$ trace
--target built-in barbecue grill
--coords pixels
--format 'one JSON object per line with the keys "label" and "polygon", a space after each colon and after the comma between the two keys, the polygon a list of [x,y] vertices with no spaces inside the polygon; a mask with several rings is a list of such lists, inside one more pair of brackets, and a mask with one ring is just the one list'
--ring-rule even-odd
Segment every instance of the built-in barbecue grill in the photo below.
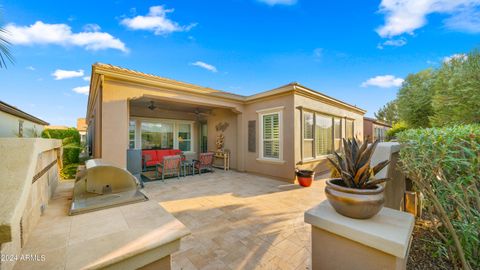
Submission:
{"label": "built-in barbecue grill", "polygon": [[145,194],[140,190],[140,186],[138,181],[131,173],[124,169],[105,163],[100,159],[93,159],[86,162],[86,168],[78,174],[74,187],[72,202],[69,214],[72,215],[93,211],[125,204],[134,203],[148,200]]}

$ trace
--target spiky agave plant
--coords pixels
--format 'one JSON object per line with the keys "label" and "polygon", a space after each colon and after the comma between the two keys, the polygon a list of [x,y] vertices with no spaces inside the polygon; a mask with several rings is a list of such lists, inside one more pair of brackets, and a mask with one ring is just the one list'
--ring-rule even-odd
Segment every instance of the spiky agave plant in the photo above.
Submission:
{"label": "spiky agave plant", "polygon": [[336,161],[329,157],[328,159],[341,177],[346,187],[358,189],[366,189],[373,188],[378,184],[390,180],[387,178],[375,179],[374,176],[386,166],[389,164],[389,160],[382,161],[372,168],[370,166],[371,158],[379,141],[377,140],[369,146],[367,141],[360,146],[356,139],[349,140],[343,139],[343,157],[336,152],[334,152],[336,159]]}

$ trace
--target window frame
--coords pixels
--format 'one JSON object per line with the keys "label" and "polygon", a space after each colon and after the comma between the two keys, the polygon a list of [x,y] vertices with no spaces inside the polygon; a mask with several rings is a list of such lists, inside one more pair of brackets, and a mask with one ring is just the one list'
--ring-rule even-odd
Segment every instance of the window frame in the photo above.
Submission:
{"label": "window frame", "polygon": [[[175,144],[175,139],[176,137],[177,145],[177,149],[181,150],[179,146],[180,144],[179,136],[180,130],[180,125],[188,125],[189,127],[190,138],[188,139],[181,139],[185,142],[186,141],[188,141],[190,145],[190,150],[188,151],[183,151],[182,149],[183,152],[188,153],[193,152],[193,147],[192,143],[193,139],[193,123],[189,123],[178,121],[174,126],[174,133],[176,130],[174,141],[174,146]],[[175,131],[175,127],[176,125],[176,129]]]}
{"label": "window frame", "polygon": [[330,144],[331,150],[335,149],[334,148],[334,116],[327,114],[326,114],[319,112],[314,111],[313,113],[314,117],[314,145],[314,154],[312,159],[310,158],[306,158],[306,160],[315,160],[324,158],[332,154],[333,153],[327,154],[319,154],[317,151],[317,129],[316,131],[317,123],[317,116],[320,117],[329,118],[331,124],[330,128],[332,129],[331,132],[331,136],[332,140]]}
{"label": "window frame", "polygon": [[[344,138],[347,139],[354,139],[355,137],[355,120],[350,118],[345,117],[345,122],[344,120],[345,124],[344,123],[345,127],[345,134]],[[350,120],[351,122],[352,138],[348,138],[347,133],[347,125]]]}
{"label": "window frame", "polygon": [[[301,125],[301,136],[300,134],[301,142],[301,163],[305,163],[318,161],[326,158],[332,155],[335,150],[335,120],[340,120],[340,139],[346,138],[346,126],[347,120],[352,121],[352,130],[354,135],[354,131],[355,121],[354,119],[343,116],[334,115],[329,113],[322,112],[299,106],[298,109],[300,109]],[[317,126],[317,115],[325,117],[330,118],[332,123],[331,127],[332,131],[331,138],[331,149],[332,153],[328,154],[318,154],[316,145],[317,143],[316,124]],[[305,126],[304,119],[304,114],[307,113],[313,113],[313,121],[314,119],[313,128],[313,157],[305,157],[304,130]],[[342,144],[339,145],[342,147]]]}
{"label": "window frame", "polygon": [[[256,161],[264,161],[274,163],[284,163],[283,154],[283,114],[284,106],[279,107],[271,108],[255,111],[258,115],[258,127],[259,137],[258,135],[259,153]],[[279,153],[278,158],[265,157],[263,152],[264,144],[264,124],[263,120],[264,116],[269,115],[273,115],[278,114],[279,136],[278,140],[279,142]]]}
{"label": "window frame", "polygon": [[[302,131],[303,129],[302,136],[302,145],[303,143],[302,151],[302,155],[305,160],[310,160],[315,159],[317,158],[316,149],[316,116],[315,112],[306,110],[308,111],[303,112],[302,117]],[[312,138],[306,138],[305,135],[305,131],[306,127],[305,123],[306,119],[305,117],[306,113],[312,114],[312,122],[313,120],[312,127]],[[311,144],[312,150],[311,148],[312,156],[310,157],[305,157],[305,149],[306,149],[305,145],[305,141],[307,141],[311,142]]]}
{"label": "window frame", "polygon": [[143,150],[142,139],[142,131],[141,126],[143,122],[152,123],[167,123],[173,125],[173,149],[179,149],[179,139],[178,141],[179,125],[182,124],[190,124],[190,151],[183,151],[184,154],[196,154],[195,147],[195,136],[194,121],[189,120],[173,119],[154,118],[138,117],[130,117],[130,121],[135,121],[136,125],[135,132],[135,148]]}
{"label": "window frame", "polygon": [[[129,139],[129,149],[136,149],[136,137],[137,121],[133,119],[130,119],[129,122],[129,135],[128,133]],[[132,135],[131,132],[133,131],[133,140],[130,136]],[[131,147],[132,145],[132,141],[133,143],[133,147]],[[133,130],[132,131],[131,129],[133,126]]]}

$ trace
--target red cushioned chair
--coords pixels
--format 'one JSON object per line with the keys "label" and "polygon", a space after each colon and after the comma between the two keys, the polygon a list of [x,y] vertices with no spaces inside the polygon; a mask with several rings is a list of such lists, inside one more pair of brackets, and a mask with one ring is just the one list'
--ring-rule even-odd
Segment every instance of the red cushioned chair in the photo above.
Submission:
{"label": "red cushioned chair", "polygon": [[181,166],[181,156],[179,155],[175,155],[173,156],[164,156],[162,162],[156,164],[156,178],[160,178],[159,177],[160,174],[163,181],[165,177],[166,176],[177,176],[177,178],[180,178]]}
{"label": "red cushioned chair", "polygon": [[203,169],[204,170],[208,170],[211,172],[213,172],[213,161],[214,153],[212,152],[208,152],[206,153],[201,153],[199,154],[199,158],[198,160],[194,160],[194,165],[193,167],[194,173],[196,169],[200,175]]}

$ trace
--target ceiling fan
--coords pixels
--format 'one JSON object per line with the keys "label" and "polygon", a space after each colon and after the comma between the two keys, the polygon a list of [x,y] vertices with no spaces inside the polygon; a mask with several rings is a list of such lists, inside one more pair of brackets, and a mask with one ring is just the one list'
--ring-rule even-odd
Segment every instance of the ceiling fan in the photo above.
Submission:
{"label": "ceiling fan", "polygon": [[154,101],[150,101],[150,103],[147,107],[151,110],[153,111],[154,110],[158,107],[156,105],[155,107]]}

